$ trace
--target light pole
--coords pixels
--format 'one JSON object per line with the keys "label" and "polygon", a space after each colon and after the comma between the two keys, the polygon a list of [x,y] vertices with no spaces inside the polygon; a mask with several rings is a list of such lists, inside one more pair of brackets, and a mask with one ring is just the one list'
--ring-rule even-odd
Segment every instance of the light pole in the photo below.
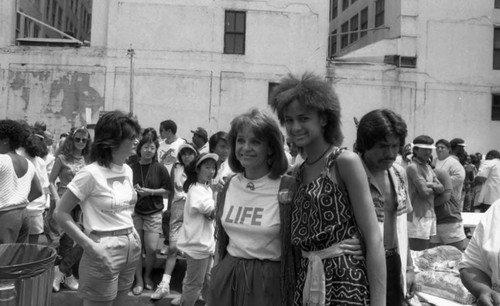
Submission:
{"label": "light pole", "polygon": [[131,44],[129,49],[127,49],[127,56],[131,57],[130,58],[130,101],[129,110],[132,115],[133,112],[133,104],[134,90],[133,92],[134,84],[134,69],[133,60],[135,53],[134,48],[133,50],[132,45]]}

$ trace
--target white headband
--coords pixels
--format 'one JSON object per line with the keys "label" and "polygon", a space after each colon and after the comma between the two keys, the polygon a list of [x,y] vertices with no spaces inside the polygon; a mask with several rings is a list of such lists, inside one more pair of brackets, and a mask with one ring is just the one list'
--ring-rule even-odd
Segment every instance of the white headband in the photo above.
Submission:
{"label": "white headband", "polygon": [[426,144],[413,144],[413,147],[416,147],[426,149],[433,149],[437,148],[435,146],[431,144],[432,145]]}

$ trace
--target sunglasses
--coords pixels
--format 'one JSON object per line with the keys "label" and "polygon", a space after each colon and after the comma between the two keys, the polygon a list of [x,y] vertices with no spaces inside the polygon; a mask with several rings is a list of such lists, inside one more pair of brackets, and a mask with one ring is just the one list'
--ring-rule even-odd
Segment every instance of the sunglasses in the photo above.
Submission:
{"label": "sunglasses", "polygon": [[85,143],[88,141],[86,140],[88,139],[84,138],[75,137],[74,140],[75,142],[80,143]]}

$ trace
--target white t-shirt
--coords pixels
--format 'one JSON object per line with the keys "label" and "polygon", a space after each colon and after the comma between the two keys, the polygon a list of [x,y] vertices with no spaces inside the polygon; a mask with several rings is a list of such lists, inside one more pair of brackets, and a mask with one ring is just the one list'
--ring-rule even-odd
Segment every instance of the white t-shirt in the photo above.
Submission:
{"label": "white t-shirt", "polygon": [[45,192],[50,185],[45,161],[40,157],[37,156],[33,158],[27,157],[27,159],[34,165],[36,172],[37,176],[39,179],[43,192],[42,196],[34,200],[28,204],[27,208],[30,215],[37,215],[42,214],[46,207],[47,201],[47,195]]}
{"label": "white t-shirt", "polygon": [[173,164],[177,161],[177,157],[179,148],[181,145],[186,143],[186,141],[182,138],[178,138],[173,142],[167,145],[166,141],[162,141],[159,146],[158,151],[158,161],[167,167],[167,169],[169,173],[170,174]]}
{"label": "white t-shirt", "polygon": [[496,200],[491,206],[483,215],[479,223],[475,229],[473,236],[465,251],[461,262],[458,267],[459,269],[471,267],[479,269],[488,275],[491,279],[492,287],[495,291],[500,292],[500,257],[499,253],[500,247],[500,236],[498,233],[500,229],[500,200]]}
{"label": "white t-shirt", "polygon": [[131,168],[125,163],[121,166],[113,164],[108,168],[101,166],[95,162],[86,166],[79,171],[68,185],[68,189],[81,201],[80,204],[83,214],[83,224],[85,229],[91,231],[108,231],[119,230],[133,227],[132,215],[137,199],[137,195],[133,186],[133,177]]}
{"label": "white t-shirt", "polygon": [[252,259],[252,258],[278,261],[281,256],[280,224],[278,194],[280,182],[280,179],[274,180],[270,179],[267,175],[257,180],[249,180],[245,178],[243,174],[237,174],[230,182],[226,195],[223,214],[221,220],[225,230],[229,237],[229,242],[227,247],[227,251],[231,256]]}
{"label": "white t-shirt", "polygon": [[214,254],[215,249],[214,228],[213,220],[209,220],[205,215],[213,211],[215,206],[211,188],[206,185],[196,183],[189,188],[184,208],[184,218],[177,243],[178,249],[184,252],[195,259],[203,259]]}
{"label": "white t-shirt", "polygon": [[478,172],[476,176],[486,178],[486,181],[481,185],[481,189],[478,198],[477,203],[491,204],[500,198],[500,159],[493,159],[491,160],[485,160],[482,162]]}
{"label": "white t-shirt", "polygon": [[443,170],[450,176],[453,189],[452,193],[455,199],[458,201],[462,198],[462,191],[465,178],[465,169],[458,160],[451,156],[449,156],[442,160],[437,159],[435,168]]}

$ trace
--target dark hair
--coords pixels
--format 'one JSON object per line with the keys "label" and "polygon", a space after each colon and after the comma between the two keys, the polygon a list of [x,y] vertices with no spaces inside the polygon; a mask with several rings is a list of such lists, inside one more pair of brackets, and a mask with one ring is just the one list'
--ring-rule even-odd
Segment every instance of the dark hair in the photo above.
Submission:
{"label": "dark hair", "polygon": [[269,178],[276,179],[285,173],[288,167],[288,162],[284,150],[283,138],[278,125],[274,119],[270,116],[257,109],[251,109],[251,110],[238,116],[231,121],[231,128],[228,134],[228,138],[231,149],[228,159],[231,169],[236,173],[241,173],[245,171],[244,167],[241,164],[236,157],[235,147],[236,143],[236,139],[239,131],[246,127],[250,128],[258,139],[267,143],[272,153],[268,162],[268,165],[270,169]]}
{"label": "dark hair", "polygon": [[199,155],[199,151],[196,148],[192,143],[185,143],[191,147],[184,147],[179,150],[177,155],[177,159],[179,163],[185,167],[187,167],[186,166],[182,160],[181,156],[183,155],[185,151],[190,150],[194,152],[195,158]]}
{"label": "dark hair", "polygon": [[171,130],[173,134],[176,134],[177,132],[177,127],[176,123],[172,120],[165,120],[160,123],[160,133],[161,131],[161,130],[168,131],[166,130]]}
{"label": "dark hair", "polygon": [[358,152],[362,154],[374,147],[377,142],[385,140],[388,136],[393,135],[399,139],[400,151],[405,143],[405,139],[407,135],[407,126],[403,119],[397,114],[391,110],[387,109],[376,109],[364,115],[359,122],[357,130],[356,148]]}
{"label": "dark hair", "polygon": [[25,129],[28,135],[22,145],[25,150],[26,154],[33,158],[37,156],[43,158],[48,154],[48,149],[46,145],[43,140],[44,138],[42,129],[37,129],[33,127],[27,126],[26,125]]}
{"label": "dark hair", "polygon": [[285,124],[284,111],[293,101],[298,101],[303,107],[316,110],[319,115],[324,115],[327,122],[323,133],[326,141],[331,144],[340,145],[343,140],[343,136],[341,128],[341,118],[339,100],[330,83],[311,73],[305,73],[300,79],[290,74],[280,81],[280,85],[275,88],[272,93],[271,105],[272,109],[276,112],[281,125]]}
{"label": "dark hair", "polygon": [[137,137],[140,133],[140,126],[134,118],[130,114],[128,115],[120,111],[111,111],[104,114],[98,121],[95,127],[95,140],[92,145],[91,156],[91,162],[97,161],[99,165],[110,168],[109,167],[112,160],[112,151],[120,146],[123,140]]}
{"label": "dark hair", "polygon": [[496,150],[491,150],[489,151],[488,151],[485,157],[486,160],[496,159],[500,159],[500,152],[499,152]]}
{"label": "dark hair", "polygon": [[448,140],[443,139],[439,139],[438,142],[437,140],[435,145],[437,146],[438,144],[442,144],[448,148],[449,151],[450,149],[450,142],[446,141]]}
{"label": "dark hair", "polygon": [[147,127],[149,128],[144,129],[142,133],[142,137],[144,137],[148,135],[150,135],[152,139],[152,141],[157,141],[158,139],[158,135],[156,130],[152,127]]}
{"label": "dark hair", "polygon": [[[421,135],[414,138],[413,143],[414,145],[419,144],[424,144],[431,145],[435,142],[434,141],[430,136],[425,135]],[[413,155],[415,155],[415,149],[417,149],[417,147],[415,145],[412,150]]]}
{"label": "dark hair", "polygon": [[141,152],[142,146],[144,146],[146,144],[152,143],[155,145],[156,149],[156,151],[153,157],[153,162],[157,161],[158,159],[157,155],[159,146],[159,143],[157,137],[155,139],[155,135],[152,133],[146,133],[141,139],[136,149],[136,153],[138,157],[141,157]]}
{"label": "dark hair", "polygon": [[16,121],[8,119],[4,120],[0,120],[0,139],[9,139],[9,145],[11,150],[17,150],[25,140],[29,133],[24,129],[22,124]]}
{"label": "dark hair", "polygon": [[87,136],[87,141],[81,153],[84,158],[86,162],[88,161],[92,145],[92,141],[91,136],[88,130],[83,127],[78,128],[72,128],[61,145],[60,154],[62,154],[68,162],[72,162],[74,159],[73,153],[75,148],[74,140],[77,133],[85,133]]}
{"label": "dark hair", "polygon": [[212,153],[213,153],[217,145],[220,141],[226,141],[227,143],[227,133],[223,131],[219,131],[211,136],[209,140],[209,152]]}
{"label": "dark hair", "polygon": [[[198,175],[197,170],[199,170],[203,164],[210,160],[216,161],[214,159],[210,158],[210,157],[204,160],[197,166],[196,165],[203,156],[207,155],[207,153],[203,153],[198,155],[197,155],[194,161],[187,166],[184,171],[187,177],[186,181],[184,182],[183,187],[184,192],[188,192],[190,186],[196,183],[198,179]],[[214,178],[217,174],[217,167],[215,167],[215,169]]]}

